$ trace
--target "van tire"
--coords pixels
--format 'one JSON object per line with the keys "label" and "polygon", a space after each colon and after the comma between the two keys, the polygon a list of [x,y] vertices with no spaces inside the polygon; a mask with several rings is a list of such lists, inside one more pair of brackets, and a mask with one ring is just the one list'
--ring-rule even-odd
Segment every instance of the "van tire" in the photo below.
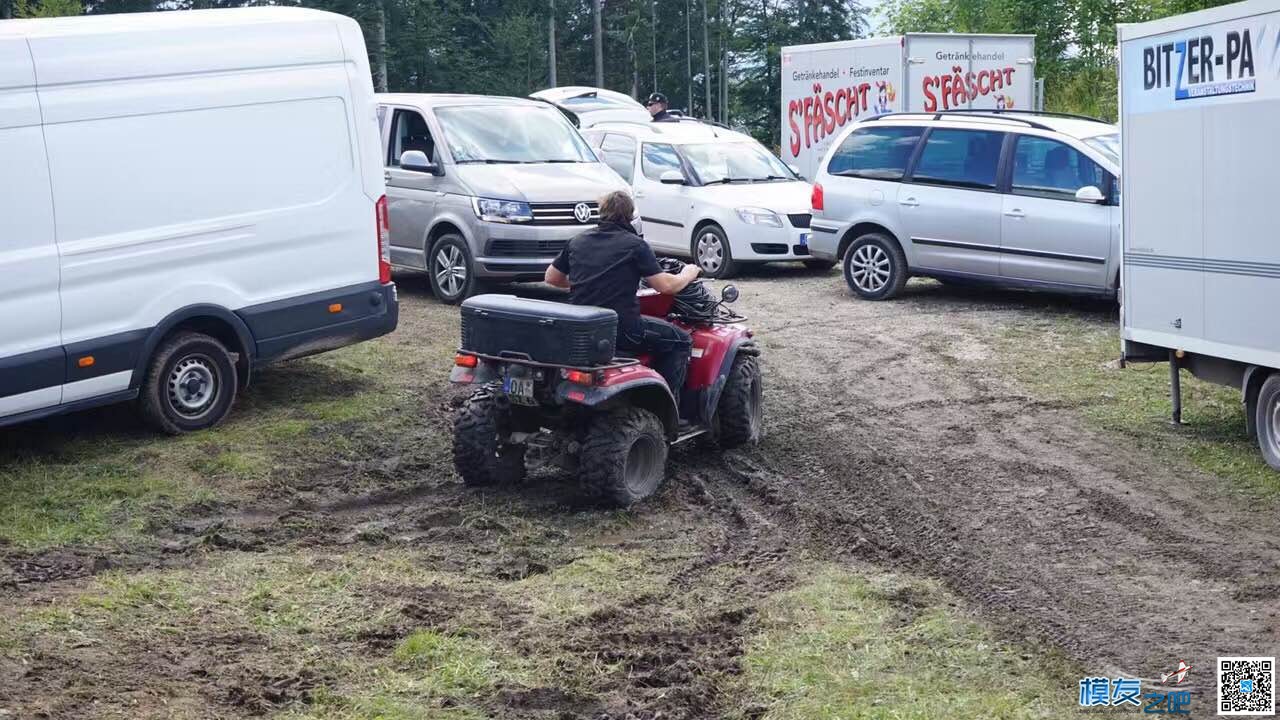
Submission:
{"label": "van tire", "polygon": [[714,279],[724,279],[732,277],[736,271],[736,264],[733,258],[729,242],[723,229],[714,224],[707,224],[697,229],[692,240],[691,249],[693,261],[701,270],[702,276]]}
{"label": "van tire", "polygon": [[[437,299],[446,304],[456,305],[475,293],[477,285],[474,262],[466,240],[460,235],[449,233],[443,235],[432,245],[427,258],[427,271],[432,289]],[[461,279],[456,278],[459,271],[464,275]]]}
{"label": "van tire", "polygon": [[147,425],[165,434],[176,435],[207,429],[221,422],[229,412],[237,393],[238,379],[234,361],[228,349],[217,339],[201,333],[181,331],[166,338],[153,354],[143,381],[139,398],[139,411]]}
{"label": "van tire", "polygon": [[[854,294],[865,300],[886,300],[898,296],[910,275],[905,255],[896,240],[882,233],[872,232],[859,237],[848,247],[843,259],[843,272],[847,285]],[[880,270],[888,270],[888,277],[880,275]]]}
{"label": "van tire", "polygon": [[1280,470],[1280,372],[1273,372],[1263,384],[1254,403],[1254,414],[1258,443],[1265,461],[1274,469]]}

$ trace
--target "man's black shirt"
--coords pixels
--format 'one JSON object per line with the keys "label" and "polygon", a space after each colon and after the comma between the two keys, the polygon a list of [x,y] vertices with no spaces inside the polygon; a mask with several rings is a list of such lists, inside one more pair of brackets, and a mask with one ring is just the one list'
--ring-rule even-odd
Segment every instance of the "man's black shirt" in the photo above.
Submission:
{"label": "man's black shirt", "polygon": [[657,113],[652,115],[651,122],[674,122],[678,121],[678,117],[672,114],[667,110],[662,110]]}
{"label": "man's black shirt", "polygon": [[618,332],[642,337],[639,302],[636,293],[641,279],[662,272],[651,247],[628,226],[610,222],[606,222],[573,238],[552,263],[556,269],[568,276],[571,288],[570,299],[573,304],[612,308],[618,315]]}

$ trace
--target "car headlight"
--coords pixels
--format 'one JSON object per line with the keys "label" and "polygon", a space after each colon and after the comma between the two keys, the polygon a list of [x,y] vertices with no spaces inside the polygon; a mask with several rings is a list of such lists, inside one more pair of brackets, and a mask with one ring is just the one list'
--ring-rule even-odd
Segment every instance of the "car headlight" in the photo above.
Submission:
{"label": "car headlight", "polygon": [[484,221],[504,223],[529,222],[533,220],[533,214],[530,206],[527,202],[482,198],[472,198],[473,208],[477,217]]}
{"label": "car headlight", "polygon": [[735,210],[741,220],[747,224],[759,225],[782,228],[783,224],[781,218],[778,214],[765,208],[753,207],[742,207]]}

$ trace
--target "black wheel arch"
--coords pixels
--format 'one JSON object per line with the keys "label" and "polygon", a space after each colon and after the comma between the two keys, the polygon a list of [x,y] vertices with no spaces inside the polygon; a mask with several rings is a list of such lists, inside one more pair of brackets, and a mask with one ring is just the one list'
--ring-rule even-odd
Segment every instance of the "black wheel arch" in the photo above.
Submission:
{"label": "black wheel arch", "polygon": [[712,418],[719,403],[735,360],[741,354],[760,355],[759,347],[751,337],[741,336],[733,341],[723,359],[715,381],[708,389],[704,398],[703,418]]}
{"label": "black wheel arch", "polygon": [[235,364],[239,386],[243,388],[248,386],[257,343],[250,330],[243,320],[233,312],[221,306],[210,304],[200,304],[185,307],[171,313],[158,323],[150,332],[139,355],[130,384],[130,391],[139,389],[153,355],[164,340],[175,332],[187,330],[207,335],[221,342],[228,350],[236,355]]}
{"label": "black wheel arch", "polygon": [[872,222],[861,222],[853,225],[842,235],[838,245],[836,255],[837,259],[842,259],[850,246],[859,238],[867,234],[874,233],[882,234],[894,241],[905,253],[905,249],[897,235],[882,225]]}

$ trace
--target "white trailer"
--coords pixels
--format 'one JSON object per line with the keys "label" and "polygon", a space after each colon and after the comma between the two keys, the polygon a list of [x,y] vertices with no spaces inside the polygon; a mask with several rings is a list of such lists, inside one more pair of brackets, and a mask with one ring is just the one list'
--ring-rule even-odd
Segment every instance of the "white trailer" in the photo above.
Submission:
{"label": "white trailer", "polygon": [[1250,436],[1256,435],[1268,464],[1280,470],[1280,232],[1276,220],[1276,174],[1280,166],[1280,51],[1280,7],[1275,0],[1250,1],[1119,28],[1123,231],[1121,319],[1124,357],[1129,360],[1166,360],[1170,361],[1175,422],[1180,420],[1179,368],[1185,368],[1198,377],[1241,389]]}
{"label": "white trailer", "polygon": [[917,34],[784,47],[781,52],[781,156],[785,163],[796,166],[804,176],[811,177],[833,138],[847,124],[868,116],[900,111],[931,112],[958,109],[1035,109],[1034,35]]}

